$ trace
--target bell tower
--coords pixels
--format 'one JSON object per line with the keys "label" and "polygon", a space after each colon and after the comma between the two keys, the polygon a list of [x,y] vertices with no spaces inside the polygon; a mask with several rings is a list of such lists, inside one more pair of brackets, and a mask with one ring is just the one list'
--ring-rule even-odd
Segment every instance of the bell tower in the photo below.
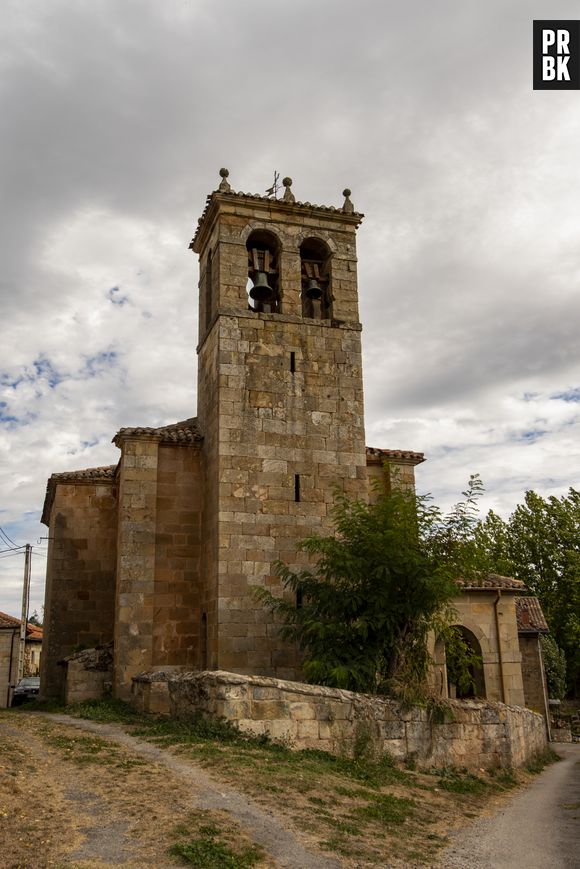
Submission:
{"label": "bell tower", "polygon": [[210,195],[190,246],[200,259],[198,373],[198,419],[203,435],[204,497],[202,591],[202,668],[294,678],[300,675],[295,650],[281,641],[271,617],[255,599],[251,586],[280,587],[273,565],[278,559],[290,564],[305,564],[308,557],[297,549],[297,542],[314,531],[323,532],[331,526],[331,511],[337,486],[350,496],[367,497],[361,349],[356,262],[356,230],[364,216],[354,210],[348,189],[342,207],[319,206],[296,201],[287,177],[281,198],[233,192],[226,169],[222,169],[220,187]]}

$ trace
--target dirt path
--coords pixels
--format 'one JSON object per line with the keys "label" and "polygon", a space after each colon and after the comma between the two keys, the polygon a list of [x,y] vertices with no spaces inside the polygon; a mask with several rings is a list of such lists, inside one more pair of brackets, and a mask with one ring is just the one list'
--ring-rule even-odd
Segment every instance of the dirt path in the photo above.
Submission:
{"label": "dirt path", "polygon": [[252,799],[216,780],[199,767],[124,732],[119,726],[55,716],[26,715],[0,717],[0,753],[3,774],[0,778],[1,868],[6,869],[30,869],[40,867],[73,867],[77,869],[103,869],[114,866],[134,869],[175,867],[184,863],[170,856],[167,849],[181,835],[216,824],[236,846],[258,844],[265,852],[259,867],[300,867],[304,869],[337,869],[338,861],[310,851],[282,818],[258,806]]}
{"label": "dirt path", "polygon": [[580,744],[556,746],[563,760],[546,769],[527,790],[518,794],[505,806],[489,818],[479,820],[467,829],[452,833],[453,843],[443,854],[439,865],[443,867],[460,867],[464,869],[545,869],[577,869],[580,865]]}

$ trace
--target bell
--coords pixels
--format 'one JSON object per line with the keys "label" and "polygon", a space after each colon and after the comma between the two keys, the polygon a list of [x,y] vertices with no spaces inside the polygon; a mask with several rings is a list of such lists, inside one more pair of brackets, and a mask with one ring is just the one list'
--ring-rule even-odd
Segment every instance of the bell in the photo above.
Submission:
{"label": "bell", "polygon": [[255,273],[254,281],[254,285],[250,291],[249,295],[255,302],[265,303],[269,302],[273,297],[274,291],[268,284],[268,278],[265,272],[259,271]]}
{"label": "bell", "polygon": [[320,286],[315,278],[310,278],[305,292],[307,298],[313,301],[322,299],[322,290]]}

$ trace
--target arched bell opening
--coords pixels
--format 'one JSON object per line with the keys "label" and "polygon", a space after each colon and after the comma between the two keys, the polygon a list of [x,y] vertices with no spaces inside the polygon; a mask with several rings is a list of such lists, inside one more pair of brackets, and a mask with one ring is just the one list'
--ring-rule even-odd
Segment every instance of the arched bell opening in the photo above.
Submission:
{"label": "arched bell opening", "polygon": [[256,230],[250,234],[246,243],[248,254],[248,280],[247,287],[250,310],[266,313],[279,313],[281,309],[279,270],[279,258],[280,245],[278,240],[274,234],[265,230]]}
{"label": "arched bell opening", "polygon": [[452,634],[445,646],[445,655],[448,686],[448,695],[452,698],[461,699],[476,698],[486,698],[486,693],[481,646],[475,635],[466,627],[456,624],[452,629]]}
{"label": "arched bell opening", "polygon": [[332,315],[331,268],[331,251],[325,242],[316,238],[309,238],[304,240],[300,247],[301,271],[301,288],[302,316],[317,319],[330,319]]}

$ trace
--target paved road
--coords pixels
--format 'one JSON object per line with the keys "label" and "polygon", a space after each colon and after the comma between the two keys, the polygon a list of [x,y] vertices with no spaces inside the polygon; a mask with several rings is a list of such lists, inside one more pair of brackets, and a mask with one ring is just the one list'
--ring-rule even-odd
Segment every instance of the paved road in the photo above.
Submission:
{"label": "paved road", "polygon": [[580,869],[580,744],[553,746],[563,759],[545,770],[529,789],[517,795],[512,801],[491,817],[478,820],[469,828],[452,834],[453,842],[442,855],[439,867],[467,869]]}

